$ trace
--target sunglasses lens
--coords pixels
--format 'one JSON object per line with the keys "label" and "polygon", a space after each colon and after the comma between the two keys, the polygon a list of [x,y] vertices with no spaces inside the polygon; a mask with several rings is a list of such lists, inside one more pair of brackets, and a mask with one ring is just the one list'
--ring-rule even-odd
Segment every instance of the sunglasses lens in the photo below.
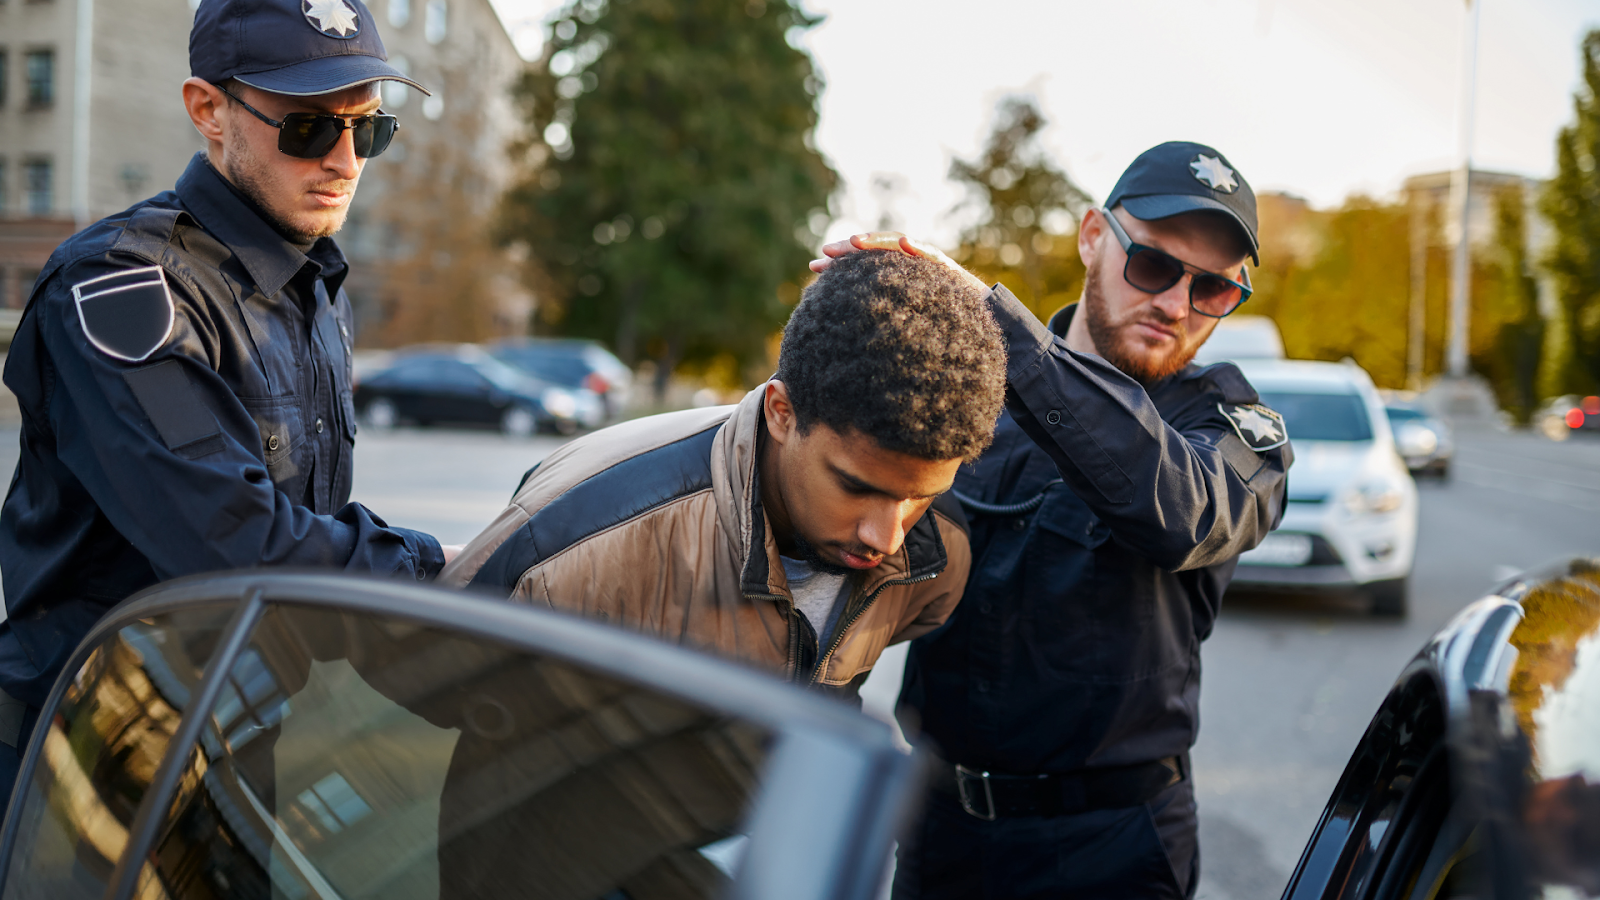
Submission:
{"label": "sunglasses lens", "polygon": [[383,153],[391,141],[398,127],[396,117],[382,114],[360,119],[353,132],[355,152],[358,157],[367,158],[375,157]]}
{"label": "sunglasses lens", "polygon": [[1208,316],[1221,317],[1231,312],[1242,300],[1242,291],[1239,286],[1217,275],[1199,275],[1194,279],[1191,289],[1191,303],[1196,310]]}
{"label": "sunglasses lens", "polygon": [[1172,257],[1158,251],[1147,249],[1141,249],[1128,257],[1124,273],[1126,279],[1132,286],[1148,293],[1160,293],[1170,288],[1182,278],[1184,271],[1182,264]]}
{"label": "sunglasses lens", "polygon": [[341,130],[341,121],[331,115],[292,113],[284,117],[279,142],[280,151],[297,158],[312,159],[325,156],[337,143]]}

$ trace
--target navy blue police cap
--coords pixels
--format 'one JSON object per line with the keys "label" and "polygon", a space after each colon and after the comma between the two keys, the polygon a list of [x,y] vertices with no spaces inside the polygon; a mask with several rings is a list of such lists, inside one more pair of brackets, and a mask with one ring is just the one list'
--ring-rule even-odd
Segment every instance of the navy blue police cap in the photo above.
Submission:
{"label": "navy blue police cap", "polygon": [[1247,241],[1252,259],[1259,266],[1256,201],[1252,188],[1220,152],[1206,145],[1190,142],[1166,142],[1144,152],[1123,172],[1104,205],[1109,210],[1119,205],[1140,220],[1155,220],[1198,210],[1209,210],[1224,213],[1238,225]]}
{"label": "navy blue police cap", "polygon": [[202,0],[194,18],[189,45],[191,75],[216,84],[231,78],[261,90],[293,96],[321,95],[382,80],[399,81],[428,94],[426,89],[386,62],[387,56],[374,18],[362,0]]}

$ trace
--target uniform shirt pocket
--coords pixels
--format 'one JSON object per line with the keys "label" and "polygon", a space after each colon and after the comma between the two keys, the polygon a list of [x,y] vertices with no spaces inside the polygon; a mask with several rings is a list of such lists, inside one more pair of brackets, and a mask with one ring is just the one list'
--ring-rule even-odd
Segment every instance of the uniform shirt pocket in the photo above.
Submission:
{"label": "uniform shirt pocket", "polygon": [[242,399],[243,404],[258,427],[262,458],[274,483],[291,497],[298,497],[298,492],[287,489],[288,485],[305,476],[307,467],[302,465],[300,450],[305,446],[306,439],[301,406],[298,396],[284,398]]}
{"label": "uniform shirt pocket", "polygon": [[1035,524],[1037,528],[1050,532],[1086,549],[1093,550],[1104,544],[1111,534],[1110,529],[1069,489],[1062,484],[1051,489],[1036,514]]}

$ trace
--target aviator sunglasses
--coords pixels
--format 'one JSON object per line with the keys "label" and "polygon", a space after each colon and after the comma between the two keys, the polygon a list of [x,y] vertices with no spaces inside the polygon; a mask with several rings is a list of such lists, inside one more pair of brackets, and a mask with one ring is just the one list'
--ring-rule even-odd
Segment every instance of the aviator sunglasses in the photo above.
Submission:
{"label": "aviator sunglasses", "polygon": [[362,158],[376,157],[386,149],[399,127],[397,117],[381,112],[358,116],[344,116],[322,113],[289,112],[281,121],[271,119],[218,84],[217,88],[266,124],[279,130],[278,148],[283,154],[302,159],[318,159],[328,154],[338,142],[344,130],[352,130],[355,156]]}
{"label": "aviator sunglasses", "polygon": [[1247,270],[1241,267],[1243,284],[1198,268],[1158,249],[1132,241],[1116,218],[1106,209],[1100,211],[1127,256],[1123,274],[1127,283],[1139,290],[1151,294],[1161,294],[1178,283],[1186,272],[1193,273],[1189,294],[1190,307],[1196,312],[1212,318],[1223,318],[1251,297],[1252,291]]}

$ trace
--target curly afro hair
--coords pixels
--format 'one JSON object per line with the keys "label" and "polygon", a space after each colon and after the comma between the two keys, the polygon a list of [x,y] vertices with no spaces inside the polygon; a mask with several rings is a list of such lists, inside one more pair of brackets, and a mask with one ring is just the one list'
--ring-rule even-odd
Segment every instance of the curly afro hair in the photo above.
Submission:
{"label": "curly afro hair", "polygon": [[777,377],[786,385],[802,434],[820,421],[841,434],[852,429],[875,439],[883,448],[928,460],[976,459],[991,441],[1004,398],[1006,360],[1001,333],[979,290],[939,262],[894,251],[862,251],[839,258],[807,288],[783,331]]}

